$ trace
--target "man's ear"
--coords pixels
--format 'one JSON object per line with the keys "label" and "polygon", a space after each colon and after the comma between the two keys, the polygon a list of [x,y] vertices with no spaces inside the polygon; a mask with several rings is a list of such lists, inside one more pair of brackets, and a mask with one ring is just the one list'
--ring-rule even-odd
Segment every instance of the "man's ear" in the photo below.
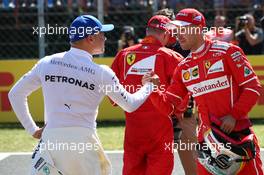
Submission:
{"label": "man's ear", "polygon": [[89,35],[91,36],[86,37],[86,41],[90,43],[93,43],[94,40],[93,35]]}

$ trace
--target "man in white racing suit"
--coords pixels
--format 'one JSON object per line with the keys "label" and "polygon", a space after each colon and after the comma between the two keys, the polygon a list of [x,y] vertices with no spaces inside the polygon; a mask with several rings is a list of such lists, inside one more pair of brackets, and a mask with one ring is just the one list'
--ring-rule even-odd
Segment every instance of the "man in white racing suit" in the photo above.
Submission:
{"label": "man in white racing suit", "polygon": [[[112,24],[102,25],[100,21],[94,17],[89,15],[84,15],[76,18],[72,23],[69,29],[71,47],[69,51],[47,56],[42,59],[27,73],[16,83],[9,93],[9,98],[14,111],[27,132],[35,138],[41,139],[38,146],[32,156],[32,175],[52,174],[75,175],[106,175],[111,174],[111,165],[104,151],[96,133],[96,119],[98,112],[98,107],[104,96],[107,95],[116,103],[126,111],[131,112],[137,109],[147,98],[153,90],[153,84],[149,83],[145,85],[133,95],[127,92],[119,82],[113,71],[108,67],[94,63],[92,55],[103,53],[105,40],[104,32],[111,31],[114,27]],[[42,86],[44,99],[45,111],[44,117],[45,121],[45,128],[39,128],[33,120],[28,107],[27,96]]]}

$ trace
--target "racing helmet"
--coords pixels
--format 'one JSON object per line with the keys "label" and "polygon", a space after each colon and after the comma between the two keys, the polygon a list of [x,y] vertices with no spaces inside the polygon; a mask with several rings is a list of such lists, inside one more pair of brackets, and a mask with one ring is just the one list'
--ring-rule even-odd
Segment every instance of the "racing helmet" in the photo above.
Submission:
{"label": "racing helmet", "polygon": [[204,134],[204,142],[200,146],[198,150],[198,161],[211,173],[215,175],[232,175],[237,173],[241,171],[244,167],[245,163],[255,158],[256,151],[255,146],[253,140],[254,136],[248,129],[248,134],[244,136],[238,135],[239,132],[235,134],[227,135],[216,125],[212,124],[211,128]]}

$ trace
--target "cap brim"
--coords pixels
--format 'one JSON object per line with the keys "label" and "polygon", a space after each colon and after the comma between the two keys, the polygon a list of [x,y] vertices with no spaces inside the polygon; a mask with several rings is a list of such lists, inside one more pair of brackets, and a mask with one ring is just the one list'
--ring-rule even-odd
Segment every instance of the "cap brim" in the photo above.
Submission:
{"label": "cap brim", "polygon": [[182,27],[182,26],[186,26],[191,25],[191,23],[183,21],[177,20],[173,20],[175,21],[171,21],[170,24],[174,24],[174,25]]}
{"label": "cap brim", "polygon": [[105,32],[112,31],[114,29],[114,25],[112,24],[106,24],[102,25],[102,27],[101,32]]}

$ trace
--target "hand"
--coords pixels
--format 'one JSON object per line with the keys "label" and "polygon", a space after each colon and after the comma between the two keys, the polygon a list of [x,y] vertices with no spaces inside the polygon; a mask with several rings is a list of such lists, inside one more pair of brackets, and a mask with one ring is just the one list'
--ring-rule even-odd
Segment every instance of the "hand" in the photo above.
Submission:
{"label": "hand", "polygon": [[160,85],[160,81],[158,75],[156,74],[152,71],[151,71],[147,73],[143,76],[142,81],[142,83],[143,85],[147,83],[148,82],[152,82],[155,86],[159,86]]}
{"label": "hand", "polygon": [[45,123],[44,127],[41,128],[36,131],[35,132],[32,136],[34,137],[32,138],[40,139],[42,135],[42,133],[43,131],[46,126],[46,125]]}
{"label": "hand", "polygon": [[151,78],[154,73],[154,72],[151,71],[151,72],[146,73],[142,78],[142,83],[144,86],[147,82],[151,82]]}
{"label": "hand", "polygon": [[157,87],[161,86],[160,85],[160,80],[157,74],[154,74],[151,78],[151,82]]}
{"label": "hand", "polygon": [[247,36],[248,38],[251,34],[251,31],[250,31],[248,23],[246,23],[244,27],[245,35],[247,40]]}
{"label": "hand", "polygon": [[244,23],[245,23],[244,28],[249,28],[249,23],[247,19]]}
{"label": "hand", "polygon": [[221,127],[220,125],[221,130],[228,134],[232,132],[234,129],[236,124],[236,120],[230,115],[228,115],[226,116],[222,118],[221,117],[222,122]]}

